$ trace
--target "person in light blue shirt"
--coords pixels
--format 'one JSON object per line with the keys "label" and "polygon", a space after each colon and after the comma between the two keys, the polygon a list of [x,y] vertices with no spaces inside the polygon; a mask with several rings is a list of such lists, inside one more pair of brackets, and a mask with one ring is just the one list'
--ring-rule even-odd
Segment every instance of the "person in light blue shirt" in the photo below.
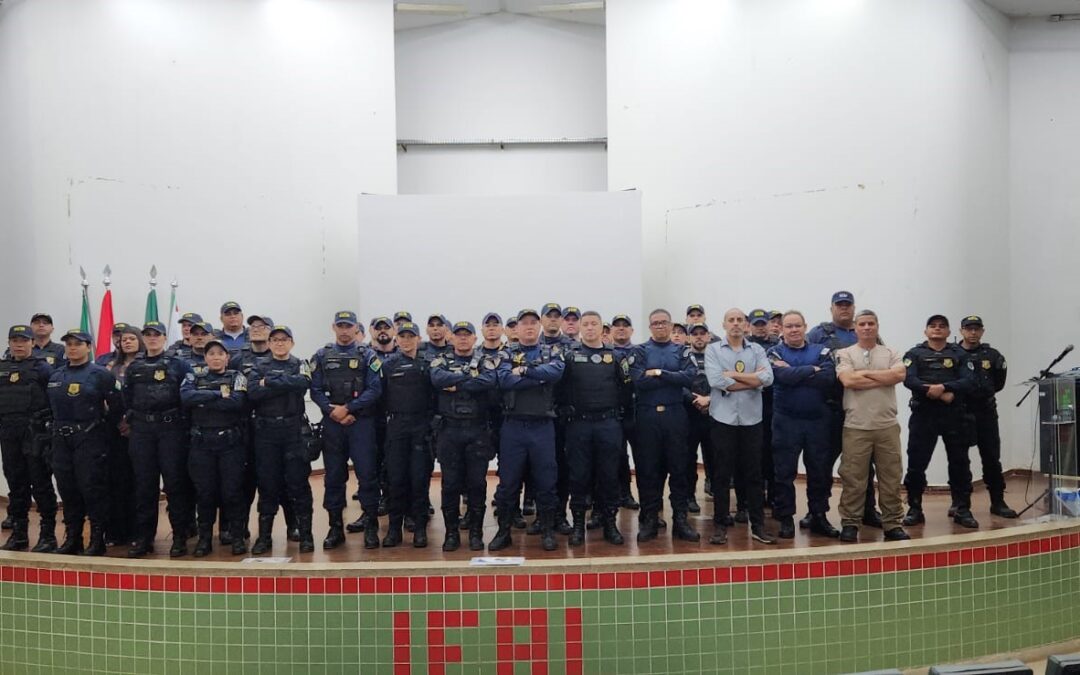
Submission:
{"label": "person in light blue shirt", "polygon": [[715,532],[709,542],[713,544],[726,544],[725,516],[729,513],[730,492],[729,488],[732,471],[737,472],[746,486],[746,496],[752,539],[772,545],[777,540],[765,530],[761,471],[762,425],[762,402],[761,389],[773,383],[773,373],[764,348],[743,338],[747,330],[746,313],[734,307],[725,313],[723,323],[724,337],[708,346],[705,353],[705,371],[711,390],[709,412],[714,421],[712,436],[716,454],[713,463],[714,518]]}

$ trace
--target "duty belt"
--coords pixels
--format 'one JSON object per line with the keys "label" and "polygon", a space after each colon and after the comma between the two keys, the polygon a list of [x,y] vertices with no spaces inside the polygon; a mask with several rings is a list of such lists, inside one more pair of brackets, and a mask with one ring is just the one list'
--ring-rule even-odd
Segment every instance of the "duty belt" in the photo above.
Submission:
{"label": "duty belt", "polygon": [[81,422],[70,424],[59,424],[53,429],[57,434],[63,437],[68,437],[80,433],[85,433],[90,431],[98,425],[98,420],[91,422]]}
{"label": "duty belt", "polygon": [[487,417],[482,417],[470,418],[459,418],[443,417],[443,423],[448,426],[457,426],[461,427],[468,426],[478,426],[487,424]]}
{"label": "duty belt", "polygon": [[614,408],[609,410],[601,411],[587,411],[574,414],[568,418],[572,421],[597,421],[614,418],[618,417],[618,411]]}
{"label": "duty belt", "polygon": [[179,409],[171,409],[164,411],[159,411],[148,413],[134,410],[130,411],[130,418],[137,421],[147,423],[170,423],[184,420],[182,413]]}
{"label": "duty belt", "polygon": [[278,416],[270,416],[256,415],[255,418],[256,424],[260,424],[270,426],[286,426],[292,424],[296,424],[301,420],[301,415]]}

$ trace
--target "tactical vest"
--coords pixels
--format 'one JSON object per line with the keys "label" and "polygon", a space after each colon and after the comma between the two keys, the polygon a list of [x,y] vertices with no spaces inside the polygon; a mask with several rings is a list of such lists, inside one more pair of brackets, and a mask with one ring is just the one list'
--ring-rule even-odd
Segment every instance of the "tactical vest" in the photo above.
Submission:
{"label": "tactical vest", "polygon": [[[110,392],[100,388],[92,370],[95,366],[87,365],[76,369],[62,368],[47,385],[47,389],[56,422],[60,424],[99,421],[104,417],[104,403]],[[85,372],[82,368],[90,369],[92,372]]]}
{"label": "tactical vest", "polygon": [[[453,419],[463,419],[467,420],[478,419],[486,415],[486,406],[482,397],[478,397],[472,393],[457,388],[452,392],[438,390],[437,409],[440,415]],[[456,356],[446,356],[446,370],[455,373],[478,373],[483,364],[484,356],[480,350],[476,350],[467,362]]]}
{"label": "tactical vest", "polygon": [[128,407],[133,410],[146,413],[157,412],[180,408],[179,388],[180,382],[171,368],[173,361],[172,357],[164,356],[152,363],[142,358],[137,359],[129,365],[125,374],[125,383],[130,383],[132,395]]}
{"label": "tactical vest", "polygon": [[[304,397],[302,393],[291,392],[282,392],[277,395],[258,401],[255,405],[255,412],[257,416],[274,417],[289,417],[301,415],[304,411]],[[274,374],[296,375],[299,371],[299,361],[281,361],[273,359],[259,361],[251,379],[258,380]]]}
{"label": "tactical vest", "polygon": [[[400,362],[393,372],[383,371],[385,379],[384,388],[386,412],[399,414],[422,413],[430,410],[431,394],[431,387],[429,379],[429,363],[419,356],[410,362]],[[412,367],[404,368],[399,366],[407,363]]]}
{"label": "tactical vest", "polygon": [[922,381],[928,384],[944,384],[961,378],[965,359],[964,355],[949,347],[937,353],[925,345],[914,349],[914,363],[917,375]]}
{"label": "tactical vest", "polygon": [[31,357],[18,362],[13,359],[0,361],[0,417],[28,416],[32,413],[48,408],[48,401],[44,393],[47,382],[43,380],[36,368],[37,358]]}
{"label": "tactical vest", "polygon": [[705,354],[691,351],[691,357],[697,369],[697,372],[690,388],[692,393],[702,396],[708,396],[712,392],[705,371]]}
{"label": "tactical vest", "polygon": [[[202,428],[225,428],[238,426],[242,419],[242,413],[238,410],[228,411],[201,405],[190,409],[190,418],[193,425]],[[195,376],[195,388],[200,391],[222,391],[223,387],[231,390],[236,378],[236,371],[228,369],[219,374],[210,372],[203,373]]]}
{"label": "tactical vest", "polygon": [[355,353],[343,353],[334,349],[326,349],[323,353],[319,367],[323,370],[322,374],[324,390],[329,400],[332,405],[345,405],[359,397],[364,390],[365,382],[365,371],[367,367],[367,348],[361,348]]}
{"label": "tactical vest", "polygon": [[[503,405],[506,415],[521,417],[555,418],[554,407],[554,398],[555,386],[551,383],[544,383],[539,386],[526,389],[503,391]],[[553,358],[552,345],[541,345],[539,361],[530,364],[522,347],[512,347],[510,351],[511,367],[516,367],[522,365],[536,365],[549,363]]]}
{"label": "tactical vest", "polygon": [[588,354],[583,348],[571,350],[566,359],[567,369],[563,379],[570,396],[570,401],[575,413],[586,413],[605,412],[617,409],[620,402],[619,380],[621,373],[614,351],[608,348]]}

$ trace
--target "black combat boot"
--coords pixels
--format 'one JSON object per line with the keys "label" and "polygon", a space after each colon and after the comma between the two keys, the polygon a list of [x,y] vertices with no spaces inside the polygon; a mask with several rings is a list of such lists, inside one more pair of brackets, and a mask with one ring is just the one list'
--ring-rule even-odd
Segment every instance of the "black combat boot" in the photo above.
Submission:
{"label": "black combat boot", "polygon": [[356,520],[347,524],[345,528],[348,533],[356,533],[363,532],[367,524],[367,514],[362,514]]}
{"label": "black combat boot", "polygon": [[403,539],[403,531],[404,517],[399,515],[391,515],[389,519],[389,524],[387,533],[382,541],[382,547],[395,547],[401,544]]}
{"label": "black combat boot", "polygon": [[603,526],[604,520],[604,516],[601,509],[594,505],[593,509],[591,510],[589,518],[586,524],[586,529],[591,530],[598,529]]}
{"label": "black combat boot", "polygon": [[428,521],[427,517],[414,518],[414,527],[412,531],[412,543],[414,548],[426,548],[428,545],[428,535],[427,531]]}
{"label": "black combat boot", "polygon": [[[181,535],[174,532],[172,545],[169,552],[170,557],[173,558],[183,557],[187,555],[188,551],[187,546],[187,536]],[[210,525],[212,528],[212,523]]]}
{"label": "black combat boot", "polygon": [[11,535],[0,549],[8,551],[22,551],[29,549],[28,526],[28,519],[21,519],[14,522]]}
{"label": "black combat boot", "polygon": [[508,548],[512,543],[512,535],[513,513],[506,513],[504,509],[500,509],[498,521],[498,529],[496,534],[488,545],[488,550],[493,552]]}
{"label": "black combat boot", "polygon": [[483,512],[478,512],[474,514],[472,525],[469,530],[469,549],[472,551],[482,551],[485,547],[483,539],[483,521],[484,517]]}
{"label": "black combat boot", "polygon": [[556,517],[553,512],[544,511],[540,514],[539,518],[541,522],[541,545],[545,551],[552,551],[557,549],[557,540],[555,536],[555,523]]}
{"label": "black combat boot", "polygon": [[32,552],[39,553],[48,553],[55,552],[57,545],[57,541],[55,535],[55,515],[41,516],[39,537],[37,543],[32,550]]}
{"label": "black combat boot", "polygon": [[232,555],[241,555],[246,554],[248,550],[247,543],[247,535],[243,521],[239,520],[230,523],[231,531],[231,551]]}
{"label": "black combat boot", "polygon": [[615,514],[604,515],[603,522],[603,536],[604,540],[611,544],[618,545],[624,544],[624,537],[618,529],[616,522],[616,518]]}
{"label": "black combat boot", "polygon": [[296,542],[300,542],[299,519],[293,507],[285,508],[283,503],[282,509],[286,525],[287,541]]}
{"label": "black combat boot", "polygon": [[[578,546],[584,543],[586,531],[586,518],[584,509],[575,509],[572,511],[573,521],[573,527],[569,539],[569,545],[574,546]],[[599,509],[594,509],[595,514]]]}
{"label": "black combat boot", "polygon": [[565,508],[561,508],[554,516],[554,529],[558,534],[567,535],[571,534],[573,532],[573,528],[567,518]]}
{"label": "black combat boot", "polygon": [[812,520],[810,528],[811,532],[832,538],[838,538],[840,533],[829,521],[825,513],[812,514]]}
{"label": "black combat boot", "polygon": [[65,555],[76,555],[82,552],[83,548],[83,522],[80,522],[76,525],[67,525],[66,528],[64,541],[57,550],[57,553]]}
{"label": "black combat boot", "polygon": [[909,508],[902,522],[903,525],[909,527],[925,523],[925,516],[922,510],[922,494],[909,494],[908,497]]}
{"label": "black combat boot", "polygon": [[639,530],[637,536],[637,542],[643,542],[650,541],[656,538],[658,534],[658,517],[656,513],[651,511],[641,511],[639,518]]}
{"label": "black combat boot", "polygon": [[298,548],[300,553],[312,553],[315,549],[312,528],[312,515],[297,515],[297,527],[299,534],[299,546]]}
{"label": "black combat boot", "polygon": [[957,503],[957,507],[953,516],[953,521],[963,527],[973,529],[977,529],[979,524],[971,512],[970,507],[970,495],[960,497]]}
{"label": "black combat boot", "polygon": [[13,529],[15,520],[9,513],[6,518],[0,523],[0,529],[5,530],[9,530]]}
{"label": "black combat boot", "polygon": [[132,544],[127,553],[127,558],[141,558],[153,552],[153,539],[149,537],[138,537]]}
{"label": "black combat boot", "polygon": [[378,517],[373,513],[368,513],[364,531],[364,545],[365,549],[376,549],[380,547],[379,530],[379,526]]}
{"label": "black combat boot", "polygon": [[343,512],[340,510],[329,512],[329,530],[322,544],[323,550],[330,550],[338,547],[345,543],[345,536],[343,524]]}
{"label": "black combat boot", "polygon": [[272,532],[274,520],[274,515],[269,516],[259,515],[258,522],[259,531],[255,542],[251,549],[252,556],[260,556],[269,552],[272,548]]}
{"label": "black combat boot", "polygon": [[679,511],[673,514],[672,538],[683,540],[683,541],[696,542],[700,540],[700,535],[688,521],[688,516],[686,512]]}
{"label": "black combat boot", "polygon": [[204,557],[208,555],[212,552],[213,543],[212,528],[212,524],[204,523],[200,522],[198,539],[194,551],[194,557]]}
{"label": "black combat boot", "polygon": [[995,490],[991,492],[991,501],[990,514],[1009,519],[1014,519],[1018,517],[1018,513],[1007,505],[1004,499],[1003,490]]}

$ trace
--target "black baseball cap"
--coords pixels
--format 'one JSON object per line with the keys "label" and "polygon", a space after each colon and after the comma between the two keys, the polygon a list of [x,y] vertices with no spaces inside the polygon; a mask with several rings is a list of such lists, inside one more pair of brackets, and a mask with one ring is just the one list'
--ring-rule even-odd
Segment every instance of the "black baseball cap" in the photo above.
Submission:
{"label": "black baseball cap", "polygon": [[459,331],[463,330],[475,335],[476,331],[474,326],[471,322],[465,321],[459,321],[453,325],[452,332],[456,334]]}
{"label": "black baseball cap", "polygon": [[763,309],[754,309],[749,313],[748,318],[749,323],[752,324],[760,322],[763,323],[767,323],[770,317],[769,313]]}
{"label": "black baseball cap", "polygon": [[427,319],[427,324],[430,325],[433,319],[437,319],[444,325],[448,326],[450,323],[444,315],[436,313],[429,315]]}
{"label": "black baseball cap", "polygon": [[92,344],[92,339],[89,333],[84,331],[80,328],[72,328],[67,331],[62,338],[62,341],[66,343],[70,339],[75,339],[83,342],[87,344]]}
{"label": "black baseball cap", "polygon": [[384,324],[388,327],[393,327],[393,323],[389,317],[384,316],[380,316],[372,319],[369,325],[374,328],[378,327],[380,324]]}
{"label": "black baseball cap", "polygon": [[397,329],[397,333],[400,337],[403,334],[410,334],[418,338],[420,334],[419,329],[416,324],[410,321],[406,321]]}
{"label": "black baseball cap", "polygon": [[26,325],[18,324],[20,325],[14,325],[9,328],[8,335],[8,339],[18,338],[33,339],[32,329]]}
{"label": "black baseball cap", "polygon": [[949,322],[948,318],[944,315],[940,314],[934,314],[927,319],[926,324],[928,326],[936,321],[940,321],[944,322],[946,326],[949,326]]}
{"label": "black baseball cap", "polygon": [[983,319],[977,315],[970,315],[963,318],[961,323],[961,327],[964,328],[971,326],[976,326],[983,327],[984,325]]}
{"label": "black baseball cap", "polygon": [[855,301],[853,294],[847,291],[837,291],[832,295],[831,302],[832,304],[845,303],[854,303]]}
{"label": "black baseball cap", "polygon": [[552,312],[556,312],[561,316],[563,313],[561,306],[557,303],[551,302],[543,305],[542,310],[542,315],[545,316]]}
{"label": "black baseball cap", "polygon": [[624,321],[627,325],[632,327],[632,322],[629,316],[624,314],[618,314],[613,317],[611,323],[613,327],[618,321]]}
{"label": "black baseball cap", "polygon": [[39,312],[32,315],[30,322],[32,323],[38,319],[45,319],[49,324],[53,324],[53,320],[50,314],[42,312]]}
{"label": "black baseball cap", "polygon": [[257,320],[262,322],[268,327],[272,327],[274,324],[272,318],[266,315],[250,315],[246,321],[249,326],[253,324],[253,322]]}
{"label": "black baseball cap", "polygon": [[581,312],[579,308],[574,306],[569,306],[564,309],[562,313],[564,318],[568,316],[572,315],[580,319],[581,315]]}
{"label": "black baseball cap", "polygon": [[162,322],[155,320],[145,322],[142,328],[142,332],[153,331],[163,335],[167,335],[167,328]]}
{"label": "black baseball cap", "polygon": [[702,304],[692,304],[687,307],[685,313],[688,315],[693,312],[699,312],[705,315],[705,310]]}
{"label": "black baseball cap", "polygon": [[518,322],[519,321],[526,316],[532,315],[538,319],[542,316],[536,309],[527,308],[519,311],[516,318]]}
{"label": "black baseball cap", "polygon": [[488,312],[484,317],[482,321],[482,325],[486,325],[490,320],[494,319],[498,324],[502,324],[502,318],[498,313],[494,312]]}
{"label": "black baseball cap", "polygon": [[408,322],[412,322],[412,316],[410,312],[402,310],[394,313],[393,317],[393,321],[396,322],[400,320]]}
{"label": "black baseball cap", "polygon": [[207,342],[204,348],[204,352],[208,352],[212,346],[216,346],[227,352],[228,350],[223,343],[223,342],[216,338]]}
{"label": "black baseball cap", "polygon": [[334,315],[333,322],[336,325],[340,323],[343,323],[355,326],[359,324],[358,318],[355,312],[346,310],[336,312]]}
{"label": "black baseball cap", "polygon": [[[192,312],[183,313],[177,323],[185,323],[185,322],[193,324],[202,322],[203,320],[200,314]],[[250,318],[249,321],[250,324]]]}
{"label": "black baseball cap", "polygon": [[224,314],[228,311],[235,310],[242,312],[242,308],[237,302],[233,301],[227,301],[222,304],[220,310],[220,314]]}
{"label": "black baseball cap", "polygon": [[272,336],[276,333],[283,333],[291,339],[293,338],[293,333],[291,328],[286,325],[274,325],[271,330],[270,336]]}
{"label": "black baseball cap", "polygon": [[687,326],[687,331],[689,334],[693,334],[695,330],[699,329],[709,333],[709,329],[706,323],[692,323]]}
{"label": "black baseball cap", "polygon": [[129,325],[129,324],[122,322],[114,322],[111,333],[114,335],[121,334]]}

